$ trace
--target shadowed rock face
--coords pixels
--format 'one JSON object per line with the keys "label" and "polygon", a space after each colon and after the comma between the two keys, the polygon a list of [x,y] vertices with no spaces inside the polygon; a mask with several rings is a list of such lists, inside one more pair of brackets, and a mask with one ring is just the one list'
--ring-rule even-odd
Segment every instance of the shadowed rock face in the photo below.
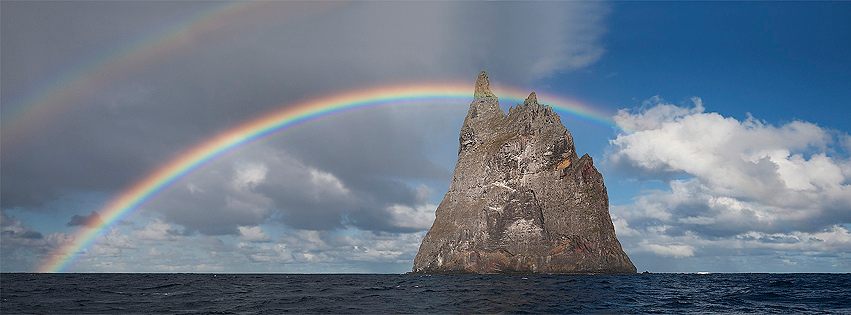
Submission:
{"label": "shadowed rock face", "polygon": [[535,93],[530,94],[523,104],[510,109],[507,115],[499,108],[497,97],[490,91],[487,73],[481,72],[476,83],[473,101],[461,129],[458,159],[450,187],[436,211],[436,219],[423,241],[414,262],[413,271],[419,273],[635,273],[636,269],[617,240],[609,213],[606,187],[590,156],[577,157],[572,137],[550,106],[538,104]]}

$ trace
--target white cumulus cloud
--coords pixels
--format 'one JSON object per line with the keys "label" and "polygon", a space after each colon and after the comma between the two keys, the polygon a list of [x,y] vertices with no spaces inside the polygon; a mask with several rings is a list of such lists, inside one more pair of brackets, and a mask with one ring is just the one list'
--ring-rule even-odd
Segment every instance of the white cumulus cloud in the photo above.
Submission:
{"label": "white cumulus cloud", "polygon": [[435,211],[438,205],[426,203],[426,204],[411,206],[396,204],[392,205],[387,208],[387,213],[391,216],[393,221],[396,226],[413,229],[426,230],[430,228],[435,218]]}
{"label": "white cumulus cloud", "polygon": [[177,240],[180,235],[178,231],[178,228],[169,223],[157,219],[149,223],[142,228],[134,232],[134,238],[143,240],[164,241],[172,241]]}
{"label": "white cumulus cloud", "polygon": [[692,246],[679,244],[662,245],[658,244],[650,244],[646,243],[642,245],[642,249],[650,251],[658,255],[663,256],[668,256],[676,258],[689,257],[694,255],[694,249]]}
{"label": "white cumulus cloud", "polygon": [[350,193],[349,189],[344,185],[342,181],[331,173],[313,168],[308,168],[308,171],[310,182],[315,188],[314,192],[317,194],[317,197],[323,197],[323,195],[328,194],[340,196],[345,196]]}
{"label": "white cumulus cloud", "polygon": [[237,189],[241,189],[245,190],[253,188],[265,181],[268,172],[268,168],[265,164],[257,163],[241,163],[237,165],[236,164],[234,177],[231,184]]}
{"label": "white cumulus cloud", "polygon": [[257,226],[239,226],[238,229],[240,234],[240,238],[246,241],[253,242],[261,242],[268,241],[269,238],[261,227]]}
{"label": "white cumulus cloud", "polygon": [[705,247],[717,252],[724,252],[725,248],[806,251],[849,252],[846,224],[851,223],[851,175],[848,171],[849,159],[841,153],[847,135],[804,121],[770,124],[749,115],[743,120],[707,111],[699,98],[693,98],[689,107],[666,103],[657,96],[647,101],[637,110],[622,110],[613,118],[624,131],[613,140],[606,159],[621,170],[630,170],[666,182],[666,188],[646,191],[634,198],[630,204],[614,205],[612,209],[618,231],[630,246],[661,256],[681,258],[695,256]]}

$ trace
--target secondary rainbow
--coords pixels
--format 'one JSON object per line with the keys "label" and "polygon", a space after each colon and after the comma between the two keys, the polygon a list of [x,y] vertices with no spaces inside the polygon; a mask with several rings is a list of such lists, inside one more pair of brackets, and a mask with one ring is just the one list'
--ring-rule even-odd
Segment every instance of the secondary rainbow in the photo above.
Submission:
{"label": "secondary rainbow", "polygon": [[[75,257],[89,246],[115,222],[131,213],[171,184],[208,162],[237,147],[299,124],[325,116],[352,110],[385,106],[415,106],[432,105],[465,106],[472,98],[472,90],[468,83],[445,84],[420,84],[374,88],[343,93],[289,105],[283,105],[278,109],[218,134],[178,155],[123,191],[99,210],[102,220],[98,226],[80,228],[70,242],[51,253],[39,268],[39,272],[61,272],[73,261]],[[581,117],[610,126],[614,126],[608,115],[594,110],[590,107],[579,102],[546,94],[539,94],[539,99],[560,112]],[[521,104],[528,92],[508,87],[498,87],[494,89],[499,98]]]}
{"label": "secondary rainbow", "polygon": [[[180,22],[114,48],[105,50],[99,55],[82,62],[72,64],[69,68],[55,76],[48,78],[29,94],[4,106],[8,108],[1,118],[6,146],[20,140],[44,124],[47,119],[58,117],[64,112],[72,109],[76,101],[95,94],[116,80],[127,77],[163,58],[189,49],[192,43],[239,19],[255,18],[256,13],[267,11],[266,7],[274,2],[254,1],[236,1],[230,2],[213,3],[207,8],[199,11]],[[276,20],[288,17],[276,16]]]}

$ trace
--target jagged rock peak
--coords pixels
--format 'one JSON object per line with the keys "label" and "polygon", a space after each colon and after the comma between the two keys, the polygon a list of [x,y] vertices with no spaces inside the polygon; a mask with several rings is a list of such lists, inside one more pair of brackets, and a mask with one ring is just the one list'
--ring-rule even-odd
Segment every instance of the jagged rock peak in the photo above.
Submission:
{"label": "jagged rock peak", "polygon": [[537,105],[538,103],[535,92],[531,92],[524,102],[524,105],[533,105],[533,104]]}
{"label": "jagged rock peak", "polygon": [[498,98],[489,90],[487,73],[481,72],[476,83],[475,96],[460,131],[458,158],[449,188],[435,212],[435,221],[423,240],[414,261],[413,273],[634,273],[636,269],[618,241],[609,211],[609,200],[602,174],[598,171],[589,155],[578,157],[572,136],[549,106],[538,104],[535,93],[531,93],[524,103],[512,108],[507,116],[499,109]]}
{"label": "jagged rock peak", "polygon": [[477,79],[475,88],[474,97],[475,98],[496,97],[491,91],[489,87],[489,80],[486,71],[481,71]]}

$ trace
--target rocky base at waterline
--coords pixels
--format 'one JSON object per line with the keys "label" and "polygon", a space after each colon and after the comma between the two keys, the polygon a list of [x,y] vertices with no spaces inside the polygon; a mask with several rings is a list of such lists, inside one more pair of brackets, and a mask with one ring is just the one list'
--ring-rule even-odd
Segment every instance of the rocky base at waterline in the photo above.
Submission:
{"label": "rocky base at waterline", "polygon": [[533,91],[523,104],[510,108],[507,114],[500,109],[497,97],[490,91],[487,74],[483,71],[477,79],[473,101],[461,129],[458,159],[450,187],[436,211],[435,222],[425,237],[414,260],[413,273],[635,273],[636,269],[618,242],[608,209],[608,196],[602,177],[588,154],[578,157],[572,136],[549,106],[539,104]]}

